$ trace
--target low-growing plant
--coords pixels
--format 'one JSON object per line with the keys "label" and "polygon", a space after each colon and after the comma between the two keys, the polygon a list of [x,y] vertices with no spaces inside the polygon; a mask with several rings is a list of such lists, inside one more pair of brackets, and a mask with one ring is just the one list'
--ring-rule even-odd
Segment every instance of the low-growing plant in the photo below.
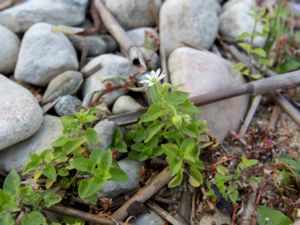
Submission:
{"label": "low-growing plant", "polygon": [[149,95],[152,103],[145,114],[143,114],[139,122],[132,127],[127,136],[130,147],[129,156],[133,159],[143,161],[154,157],[165,156],[170,167],[171,175],[175,177],[169,182],[169,187],[174,187],[181,184],[185,173],[189,175],[189,181],[191,185],[198,187],[202,184],[203,178],[201,173],[204,168],[204,164],[199,157],[201,149],[211,143],[204,142],[203,136],[207,130],[205,121],[197,118],[200,111],[189,99],[188,93],[179,91],[178,88],[166,83],[162,84],[158,81],[165,76],[158,71],[147,76],[143,82],[149,86]]}
{"label": "low-growing plant", "polygon": [[[245,176],[245,172],[251,167],[255,166],[256,165],[258,161],[254,159],[247,159],[244,155],[241,159],[241,161],[237,166],[237,167],[230,171],[230,170],[225,167],[221,165],[217,166],[217,172],[212,182],[214,183],[224,198],[228,201],[230,200],[234,205],[237,201],[239,196],[239,189],[244,188],[246,183],[247,184],[251,184],[253,182],[257,183],[258,182],[258,178],[254,176]],[[214,192],[210,192],[211,195]]]}

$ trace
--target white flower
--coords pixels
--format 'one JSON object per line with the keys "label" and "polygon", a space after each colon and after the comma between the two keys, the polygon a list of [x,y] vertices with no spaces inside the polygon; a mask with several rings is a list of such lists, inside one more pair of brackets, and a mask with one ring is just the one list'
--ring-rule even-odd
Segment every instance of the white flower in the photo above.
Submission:
{"label": "white flower", "polygon": [[154,85],[156,83],[163,79],[165,77],[165,73],[163,71],[162,74],[160,69],[156,70],[158,71],[151,71],[151,72],[146,74],[144,80],[140,81],[140,83],[145,84],[150,87]]}

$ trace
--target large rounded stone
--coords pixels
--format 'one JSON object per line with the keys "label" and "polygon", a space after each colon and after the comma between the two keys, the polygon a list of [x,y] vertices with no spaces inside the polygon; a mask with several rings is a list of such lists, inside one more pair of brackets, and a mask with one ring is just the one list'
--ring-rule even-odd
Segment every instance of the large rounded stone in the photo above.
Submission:
{"label": "large rounded stone", "polygon": [[[124,57],[111,54],[105,54],[97,57],[92,60],[80,71],[84,74],[96,67],[97,65],[101,65],[101,68],[94,73],[94,74],[87,78],[83,86],[84,104],[89,100],[92,94],[96,91],[102,90],[105,88],[103,83],[105,79],[112,78],[120,77],[127,78],[129,74],[137,72],[137,68],[131,65],[130,61]],[[104,101],[108,104],[112,103],[120,96],[126,93],[126,89],[118,89],[120,90],[113,91],[108,94],[104,95]]]}
{"label": "large rounded stone", "polygon": [[26,89],[14,82],[10,80],[2,75],[0,75],[0,141],[0,150],[4,150],[3,149],[17,143],[31,136],[40,128],[42,121],[42,111],[38,103],[32,94]]}
{"label": "large rounded stone", "polygon": [[[212,92],[230,87],[234,85],[239,85],[244,83],[244,82],[240,75],[233,75],[231,70],[232,66],[229,62],[218,56],[208,52],[200,51],[184,47],[176,50],[170,55],[169,62],[169,66],[171,82],[175,85],[183,84],[182,89],[185,91],[189,92],[191,97]],[[206,120],[210,132],[218,138],[221,143],[230,131],[236,131],[244,117],[248,104],[248,96],[241,96],[202,106],[203,111],[199,117]]]}
{"label": "large rounded stone", "polygon": [[36,153],[38,154],[45,150],[50,148],[52,143],[59,138],[62,134],[63,129],[60,122],[59,118],[54,116],[46,115],[44,118],[43,124],[36,134],[26,140],[22,142],[12,146],[0,152],[0,166],[6,171],[10,171],[13,169],[20,171],[22,168],[28,161],[31,153]]}
{"label": "large rounded stone", "polygon": [[44,22],[49,23],[55,25],[60,25],[75,26],[80,24],[84,21],[86,9],[88,4],[88,0],[28,0],[23,3],[7,9],[1,12],[0,13],[0,23],[15,32],[24,32],[31,27],[34,23]]}
{"label": "large rounded stone", "polygon": [[155,12],[157,8],[159,8],[161,0],[158,1],[150,0],[103,0],[104,3],[108,9],[115,17],[124,29],[129,29],[147,26],[155,26]]}
{"label": "large rounded stone", "polygon": [[33,26],[26,32],[22,41],[19,56],[16,67],[15,74],[15,78],[24,82],[39,86],[45,86],[56,76],[68,70],[78,70],[78,62],[76,53],[74,48],[68,39],[63,33],[51,31],[51,24],[39,23]]}
{"label": "large rounded stone", "polygon": [[67,71],[63,73],[54,78],[49,84],[44,94],[43,99],[43,104],[53,101],[59,97],[62,96],[75,94],[79,89],[81,86],[83,82],[83,78],[82,74],[76,71]]}
{"label": "large rounded stone", "polygon": [[[219,31],[223,38],[229,42],[233,42],[237,41],[240,35],[246,32],[252,34],[255,23],[255,19],[248,14],[254,9],[252,4],[248,1],[248,2],[241,1],[239,2],[234,2],[228,5],[225,11],[220,15],[219,20]],[[265,37],[258,36],[254,38],[253,45],[256,46],[263,47],[265,43],[266,39]],[[256,32],[263,32],[263,24],[259,21],[256,26]],[[249,42],[250,42],[250,37],[243,40]]]}
{"label": "large rounded stone", "polygon": [[20,43],[19,39],[15,34],[5,27],[0,25],[0,59],[1,57],[0,66],[0,73],[7,74],[11,74],[14,70],[17,61],[19,50]]}
{"label": "large rounded stone", "polygon": [[216,0],[200,0],[196,1],[192,0],[168,0],[162,5],[160,12],[160,32],[161,44],[165,49],[167,55],[177,48],[184,46],[188,46],[207,49],[211,47],[217,35],[218,29],[218,18],[217,13],[219,6]]}

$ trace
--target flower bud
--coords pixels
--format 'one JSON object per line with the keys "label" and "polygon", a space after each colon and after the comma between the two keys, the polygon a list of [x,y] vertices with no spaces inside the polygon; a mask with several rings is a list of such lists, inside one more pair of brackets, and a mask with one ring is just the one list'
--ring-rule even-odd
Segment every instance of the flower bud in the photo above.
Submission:
{"label": "flower bud", "polygon": [[186,114],[181,117],[183,117],[183,121],[188,124],[190,124],[192,120],[191,116],[187,114]]}
{"label": "flower bud", "polygon": [[174,126],[178,129],[181,127],[182,123],[182,116],[176,115],[175,114],[172,118],[172,122]]}

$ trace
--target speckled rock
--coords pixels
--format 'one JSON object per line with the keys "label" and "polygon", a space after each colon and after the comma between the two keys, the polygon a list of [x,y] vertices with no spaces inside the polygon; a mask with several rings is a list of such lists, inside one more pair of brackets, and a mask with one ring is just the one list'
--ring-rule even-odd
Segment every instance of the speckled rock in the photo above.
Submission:
{"label": "speckled rock", "polygon": [[0,151],[27,138],[33,135],[40,127],[42,122],[43,116],[42,111],[37,101],[34,97],[28,90],[16,83],[10,80],[4,76],[0,74],[0,139]]}
{"label": "speckled rock", "polygon": [[88,4],[88,0],[28,0],[23,3],[7,9],[0,12],[0,23],[15,32],[24,32],[31,27],[34,23],[44,22],[49,23],[55,25],[62,25],[75,26],[80,24],[84,21],[85,17],[86,9]]}
{"label": "speckled rock", "polygon": [[155,26],[155,12],[159,7],[161,3],[161,0],[157,1],[151,0],[122,0],[123,1],[117,0],[104,0],[103,2],[109,10],[115,17],[122,26],[123,28],[128,29],[136,28],[140,27],[149,26]]}
{"label": "speckled rock", "polygon": [[57,102],[55,104],[54,108],[56,112],[59,116],[67,115],[71,115],[75,112],[78,112],[79,110],[78,106],[82,105],[82,102],[77,98],[73,96],[69,95],[65,95],[65,96],[59,98]]}
{"label": "speckled rock", "polygon": [[222,8],[223,8],[223,12],[224,11],[228,9],[234,5],[238,3],[242,3],[240,2],[250,5],[251,7],[255,7],[256,5],[256,0],[231,0],[229,1],[228,1],[224,4]]}
{"label": "speckled rock", "polygon": [[[235,42],[241,34],[245,32],[252,33],[255,23],[255,19],[248,14],[253,10],[253,5],[243,1],[241,1],[234,4],[228,6],[226,10],[220,15],[219,20],[219,31],[224,39],[230,42]],[[254,39],[253,45],[256,46],[263,47],[265,43],[266,39],[263,37],[259,36]],[[263,24],[259,21],[256,27],[256,31],[261,32],[263,31]],[[251,42],[249,38],[243,40],[249,42]]]}
{"label": "speckled rock", "polygon": [[94,130],[98,133],[99,139],[99,147],[106,149],[109,147],[112,142],[112,136],[117,126],[115,123],[106,119],[101,121],[94,126]]}
{"label": "speckled rock", "polygon": [[60,122],[59,118],[54,116],[46,115],[44,119],[41,127],[36,134],[29,138],[0,152],[0,166],[6,171],[11,171],[12,169],[21,170],[22,168],[28,161],[31,153],[41,153],[42,151],[51,147],[51,143],[58,139],[62,134],[63,129]]}
{"label": "speckled rock", "polygon": [[[90,70],[96,66],[100,64],[103,66],[92,75],[85,80],[83,87],[83,93],[84,97],[83,104],[85,105],[95,91],[98,91],[104,88],[103,80],[115,77],[122,77],[127,78],[129,74],[137,72],[137,68],[131,65],[128,59],[124,57],[111,54],[105,54],[97,57],[90,61],[82,70],[82,74],[86,74]],[[126,94],[127,91],[125,89],[121,89],[109,93],[104,96],[104,100],[107,104],[111,104],[120,96]]]}
{"label": "speckled rock", "polygon": [[17,60],[19,51],[20,43],[19,39],[15,34],[5,27],[0,25],[0,59],[1,57],[0,66],[0,73],[8,75],[9,74],[13,73]]}
{"label": "speckled rock", "polygon": [[82,74],[76,71],[67,71],[63,73],[54,78],[49,84],[44,94],[42,103],[44,104],[53,101],[57,98],[61,96],[68,95],[72,95],[76,93],[79,89],[81,86],[83,82],[83,78]]}
{"label": "speckled rock", "polygon": [[139,187],[139,183],[141,174],[141,164],[140,162],[127,159],[124,159],[119,161],[119,165],[122,170],[126,173],[128,177],[128,181],[124,182],[120,182],[106,181],[100,193],[98,194],[101,196],[111,197],[111,198],[119,196],[119,195],[127,193]]}
{"label": "speckled rock", "polygon": [[143,108],[141,104],[134,100],[131,96],[125,95],[120,97],[119,97],[115,102],[112,110],[113,114],[120,114],[125,113],[134,112],[138,111]]}
{"label": "speckled rock", "polygon": [[[227,88],[233,85],[244,84],[243,78],[239,75],[232,75],[232,65],[227,61],[220,57],[209,52],[200,51],[185,47],[175,50],[171,55],[168,61],[171,81],[175,85],[183,84],[182,90],[189,92],[191,97],[212,92],[221,89]],[[248,96],[241,96],[202,106],[203,112],[198,116],[202,119],[207,120],[208,127],[212,134],[218,138],[221,143],[230,131],[236,131],[244,117],[248,104]]]}
{"label": "speckled rock", "polygon": [[134,225],[162,225],[166,224],[166,221],[164,220],[157,214],[151,210],[149,212],[145,213],[142,214],[137,216],[136,219],[134,219],[130,222]]}
{"label": "speckled rock", "polygon": [[69,70],[77,70],[79,65],[78,64],[77,56],[74,48],[68,39],[63,33],[51,31],[51,24],[39,23],[32,26],[25,34],[22,41],[19,55],[15,71],[15,78],[24,82],[39,86],[46,86],[53,78],[62,73]]}
{"label": "speckled rock", "polygon": [[111,36],[107,35],[94,35],[90,36],[72,35],[68,35],[68,37],[76,49],[82,52],[84,48],[88,48],[88,52],[87,56],[97,56],[104,53],[116,51],[116,50],[118,46],[116,42]]}
{"label": "speckled rock", "polygon": [[219,3],[214,0],[200,0],[196,1],[192,0],[168,0],[162,5],[160,12],[160,36],[161,44],[165,49],[167,55],[177,48],[184,46],[189,46],[207,49],[211,47],[217,35],[218,29],[218,19],[217,12],[219,8]]}

